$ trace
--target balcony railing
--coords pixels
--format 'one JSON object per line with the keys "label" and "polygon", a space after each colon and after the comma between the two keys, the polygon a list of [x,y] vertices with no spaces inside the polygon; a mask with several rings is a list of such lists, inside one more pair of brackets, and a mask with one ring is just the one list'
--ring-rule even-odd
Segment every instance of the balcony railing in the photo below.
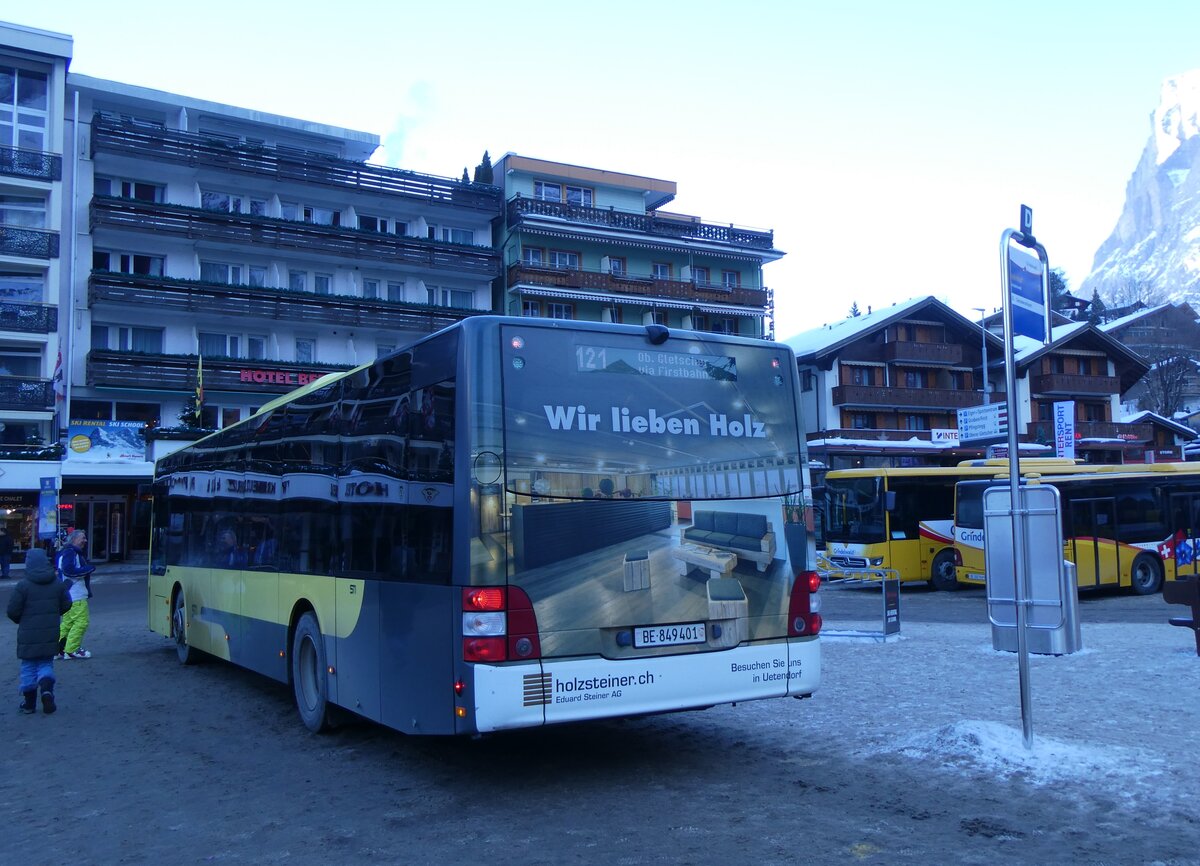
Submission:
{"label": "balcony railing", "polygon": [[1033,376],[1031,382],[1031,390],[1035,393],[1049,395],[1095,394],[1111,395],[1120,393],[1120,381],[1117,377],[1061,374],[1045,374]]}
{"label": "balcony railing", "polygon": [[764,250],[773,250],[773,232],[739,228],[734,226],[710,224],[687,218],[661,214],[624,211],[527,198],[518,195],[507,202],[507,222],[514,227],[530,218],[545,217],[582,224],[684,240],[694,240]]}
{"label": "balcony railing", "polygon": [[58,258],[60,241],[58,232],[32,229],[0,224],[0,254],[42,259]]}
{"label": "balcony railing", "polygon": [[[1110,439],[1137,442],[1150,442],[1153,438],[1153,425],[1146,423],[1134,423],[1130,424],[1115,422],[1075,421],[1075,433],[1077,439]],[[1055,442],[1055,426],[1053,421],[1034,421],[1028,425],[1029,436],[1032,440],[1049,444]]]}
{"label": "balcony railing", "polygon": [[500,257],[489,247],[481,247],[280,219],[214,211],[173,204],[147,202],[115,197],[93,196],[90,214],[91,228],[113,227],[187,238],[248,245],[261,249],[278,248],[299,250],[309,253],[325,253],[352,259],[366,259],[466,273],[489,279],[500,276]]}
{"label": "balcony railing", "polygon": [[5,146],[0,146],[0,175],[28,178],[46,181],[60,181],[62,177],[62,157],[58,154]]}
{"label": "balcony railing", "polygon": [[768,289],[734,288],[681,281],[589,270],[536,267],[518,263],[508,266],[508,285],[510,289],[523,285],[552,288],[563,288],[617,294],[664,298],[718,304],[763,307],[768,305],[770,294]]}
{"label": "balcony railing", "polygon": [[[198,358],[193,355],[145,354],[108,350],[92,350],[87,356],[87,381],[89,385],[183,392],[190,392],[195,388]],[[268,393],[280,394],[289,392],[328,373],[348,369],[352,365],[307,364],[260,360],[218,358],[205,356],[203,364],[205,392],[218,391]]]}
{"label": "balcony railing", "polygon": [[898,341],[885,344],[884,351],[885,360],[892,362],[908,362],[912,363],[956,365],[962,363],[963,349],[961,344],[947,343],[931,343],[908,341]]}
{"label": "balcony railing", "polygon": [[983,397],[982,392],[967,390],[910,388],[904,388],[848,385],[833,387],[832,392],[832,403],[836,406],[856,405],[878,407],[949,410],[982,405]]}
{"label": "balcony railing", "polygon": [[0,331],[14,331],[18,332],[47,334],[56,330],[58,325],[58,311],[57,306],[37,303],[0,302]]}
{"label": "balcony railing", "polygon": [[837,428],[807,434],[807,440],[820,439],[831,439],[835,438],[874,441],[905,442],[914,438],[929,441],[933,437],[930,430],[909,430],[874,428]]}
{"label": "balcony railing", "polygon": [[0,376],[0,410],[31,411],[53,411],[55,404],[55,396],[51,381],[44,379],[8,376]]}
{"label": "balcony railing", "polygon": [[93,271],[89,279],[89,304],[105,302],[194,313],[218,314],[305,323],[383,328],[422,333],[430,333],[473,315],[489,312],[332,295],[320,295],[278,289],[214,283],[101,271]]}
{"label": "balcony railing", "polygon": [[277,181],[303,182],[373,193],[393,194],[496,214],[501,212],[502,190],[494,185],[462,181],[409,171],[329,157],[282,153],[273,147],[233,144],[201,134],[128,124],[96,116],[92,120],[92,149],[94,153],[104,151],[164,162],[251,174]]}

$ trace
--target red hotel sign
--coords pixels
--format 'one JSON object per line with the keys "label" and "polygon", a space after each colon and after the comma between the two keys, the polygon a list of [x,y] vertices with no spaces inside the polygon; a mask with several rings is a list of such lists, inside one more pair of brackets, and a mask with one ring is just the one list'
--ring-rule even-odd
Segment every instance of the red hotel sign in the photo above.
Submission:
{"label": "red hotel sign", "polygon": [[240,372],[240,382],[247,383],[298,386],[310,383],[322,377],[325,373],[308,373],[289,371],[282,371],[243,369]]}

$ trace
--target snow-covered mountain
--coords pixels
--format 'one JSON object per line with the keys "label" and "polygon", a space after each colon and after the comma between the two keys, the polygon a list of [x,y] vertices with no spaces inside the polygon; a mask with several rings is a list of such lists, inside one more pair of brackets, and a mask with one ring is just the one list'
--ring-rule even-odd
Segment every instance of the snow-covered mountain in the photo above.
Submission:
{"label": "snow-covered mountain", "polygon": [[1127,187],[1125,206],[1115,229],[1096,254],[1091,274],[1085,279],[1077,294],[1088,299],[1096,288],[1105,298],[1134,284],[1159,291],[1166,300],[1191,302],[1200,298],[1200,68],[1166,80],[1163,84],[1160,103],[1152,115],[1152,133]]}

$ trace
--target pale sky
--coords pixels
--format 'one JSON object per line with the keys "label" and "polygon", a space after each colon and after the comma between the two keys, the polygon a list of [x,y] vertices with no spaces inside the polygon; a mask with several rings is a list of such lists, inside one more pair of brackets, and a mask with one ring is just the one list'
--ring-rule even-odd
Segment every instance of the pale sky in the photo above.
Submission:
{"label": "pale sky", "polygon": [[1016,223],[1022,202],[1034,208],[1034,233],[1077,289],[1120,214],[1127,184],[1148,138],[1163,79],[1200,66],[1200,2],[1176,0],[1135,7],[1105,0],[1024,5],[987,0],[670,2],[422,2],[215,0],[193,6],[138,0],[57,0],[7,7],[4,20],[74,36],[74,72],[374,133],[385,142],[378,162],[455,178],[488,150],[494,160],[506,152],[677,181],[679,195],[667,208],[717,223],[772,229],[785,258],[765,267],[765,284],[776,291],[777,339],[845,317],[853,301],[864,311],[932,293],[973,319],[973,307],[1000,305],[999,236]]}

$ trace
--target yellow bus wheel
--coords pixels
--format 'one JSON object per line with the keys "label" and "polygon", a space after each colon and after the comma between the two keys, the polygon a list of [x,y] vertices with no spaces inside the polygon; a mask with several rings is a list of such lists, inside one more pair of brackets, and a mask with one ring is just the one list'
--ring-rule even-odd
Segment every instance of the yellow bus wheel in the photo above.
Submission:
{"label": "yellow bus wheel", "polygon": [[1158,559],[1150,554],[1144,553],[1139,555],[1135,558],[1131,571],[1131,590],[1138,595],[1148,595],[1157,592],[1161,587],[1163,576],[1162,566]]}
{"label": "yellow bus wheel", "polygon": [[950,550],[942,550],[934,559],[931,570],[930,584],[934,590],[945,591],[951,591],[958,588],[954,553]]}
{"label": "yellow bus wheel", "polygon": [[298,622],[293,639],[291,665],[295,698],[300,716],[306,727],[314,733],[324,733],[332,727],[331,705],[328,698],[327,663],[323,637],[315,614],[310,611],[303,614]]}
{"label": "yellow bus wheel", "polygon": [[199,650],[189,645],[187,638],[187,613],[185,593],[182,587],[178,587],[175,592],[172,605],[171,630],[179,663],[183,665],[193,665],[198,661],[201,654]]}

